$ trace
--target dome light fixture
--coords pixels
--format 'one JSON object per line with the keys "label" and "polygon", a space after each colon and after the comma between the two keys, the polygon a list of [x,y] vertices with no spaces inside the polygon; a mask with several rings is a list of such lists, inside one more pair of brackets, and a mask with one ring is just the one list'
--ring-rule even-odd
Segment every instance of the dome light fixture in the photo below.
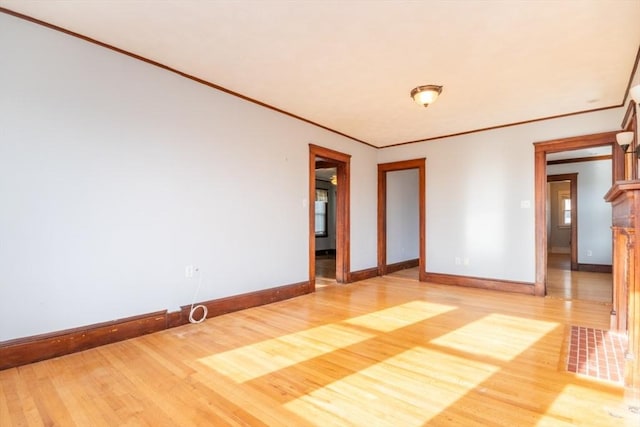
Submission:
{"label": "dome light fixture", "polygon": [[442,91],[443,87],[438,85],[422,85],[424,86],[419,86],[411,90],[411,96],[415,102],[422,106],[427,107],[436,100]]}
{"label": "dome light fixture", "polygon": [[633,100],[635,103],[640,104],[640,84],[630,88],[629,92],[630,96]]}
{"label": "dome light fixture", "polygon": [[[629,131],[627,132],[621,132],[616,134],[616,140],[617,142],[625,153],[627,153],[629,147],[633,141],[634,139],[634,132]],[[640,153],[640,151],[637,152]]]}

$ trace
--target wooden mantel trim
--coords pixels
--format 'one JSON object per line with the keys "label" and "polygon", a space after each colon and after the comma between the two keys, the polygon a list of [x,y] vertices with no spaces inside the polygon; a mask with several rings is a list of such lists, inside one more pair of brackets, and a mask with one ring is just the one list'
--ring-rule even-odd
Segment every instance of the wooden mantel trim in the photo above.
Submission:
{"label": "wooden mantel trim", "polygon": [[640,190],[640,180],[631,180],[629,181],[616,181],[609,191],[608,191],[604,197],[605,201],[610,202],[614,201],[618,197],[624,192],[627,191]]}

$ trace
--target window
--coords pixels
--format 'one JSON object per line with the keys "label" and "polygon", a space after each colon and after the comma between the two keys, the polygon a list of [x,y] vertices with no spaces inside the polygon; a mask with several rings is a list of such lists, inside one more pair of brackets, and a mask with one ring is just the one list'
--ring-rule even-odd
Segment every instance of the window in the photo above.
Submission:
{"label": "window", "polygon": [[328,190],[324,189],[316,189],[315,194],[315,237],[328,237]]}
{"label": "window", "polygon": [[569,227],[571,224],[571,200],[569,191],[558,191],[559,211],[559,227]]}

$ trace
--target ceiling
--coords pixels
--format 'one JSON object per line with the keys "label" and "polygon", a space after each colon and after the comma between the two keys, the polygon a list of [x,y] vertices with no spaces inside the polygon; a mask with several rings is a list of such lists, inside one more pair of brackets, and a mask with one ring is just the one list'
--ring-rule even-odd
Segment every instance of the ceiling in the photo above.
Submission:
{"label": "ceiling", "polygon": [[321,168],[315,170],[316,178],[316,179],[325,181],[329,181],[331,180],[333,176],[335,176],[337,172],[336,168]]}
{"label": "ceiling", "polygon": [[[623,104],[640,45],[640,0],[602,1],[356,1],[336,0],[312,1],[251,0],[181,1],[73,0],[55,1],[0,0],[0,6],[66,29],[141,56],[377,147],[428,139]],[[414,103],[408,95],[413,87],[426,84],[444,85],[440,98],[426,109]]]}
{"label": "ceiling", "polygon": [[612,145],[604,145],[606,146],[592,147],[585,149],[580,149],[560,152],[552,153],[548,153],[546,156],[546,160],[549,161],[564,160],[580,158],[585,158],[612,155]]}

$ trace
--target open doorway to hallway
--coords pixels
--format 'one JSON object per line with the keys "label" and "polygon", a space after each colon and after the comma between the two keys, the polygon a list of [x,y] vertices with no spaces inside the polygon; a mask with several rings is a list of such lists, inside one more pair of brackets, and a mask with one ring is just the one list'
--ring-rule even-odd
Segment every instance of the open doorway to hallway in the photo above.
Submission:
{"label": "open doorway to hallway", "polygon": [[315,213],[315,267],[316,288],[329,286],[337,284],[336,279],[336,219],[337,181],[337,168],[335,164],[322,159],[316,158],[315,183],[316,188],[314,205]]}
{"label": "open doorway to hallway", "polygon": [[[605,186],[601,192],[591,192],[599,201],[604,200],[604,196],[613,183],[624,178],[624,153],[619,149],[612,149],[618,146],[616,142],[616,131],[545,141],[535,142],[534,172],[535,192],[535,273],[534,294],[538,296],[547,295],[547,263],[548,255],[546,203],[547,199],[547,176],[551,174],[569,173],[572,171],[552,170],[547,168],[564,168],[566,164],[578,164],[583,162],[576,161],[579,157],[574,155],[568,157],[573,161],[567,162],[567,157],[554,159],[553,156],[568,151],[587,150],[599,147],[611,147],[608,156],[609,173],[608,180],[601,181]],[[578,217],[579,227],[588,228],[588,224],[593,216],[590,210],[580,209],[588,214],[586,223]],[[580,254],[586,255],[591,248],[586,247],[582,248],[577,247],[578,264],[580,264]],[[610,246],[613,240],[610,233],[607,238]],[[611,209],[607,215],[608,221],[611,221]],[[583,198],[579,193],[578,197],[584,202]],[[589,163],[594,160],[590,159],[584,163]],[[608,263],[612,262],[611,255]],[[582,239],[581,245],[586,242]]]}
{"label": "open doorway to hallway", "polygon": [[[312,144],[309,144],[309,242],[309,283],[312,290],[316,290],[316,273],[317,269],[316,254],[316,238],[328,233],[330,209],[328,205],[331,189],[317,188],[316,173],[317,169],[335,169],[335,185],[331,184],[335,190],[335,221],[335,267],[331,266],[335,274],[335,283],[348,283],[350,279],[350,245],[349,241],[350,229],[350,155]],[[316,210],[316,199],[321,202]]]}
{"label": "open doorway to hallway", "polygon": [[611,267],[612,263],[611,206],[603,198],[611,184],[612,171],[611,146],[606,146],[560,152],[547,155],[546,229],[547,239],[546,294],[550,297],[571,300],[583,300],[604,303],[612,303],[612,280]]}
{"label": "open doorway to hallway", "polygon": [[378,274],[382,276],[402,270],[412,270],[405,273],[422,281],[424,280],[426,258],[425,239],[425,218],[426,214],[425,193],[426,158],[421,158],[410,160],[378,164]]}

